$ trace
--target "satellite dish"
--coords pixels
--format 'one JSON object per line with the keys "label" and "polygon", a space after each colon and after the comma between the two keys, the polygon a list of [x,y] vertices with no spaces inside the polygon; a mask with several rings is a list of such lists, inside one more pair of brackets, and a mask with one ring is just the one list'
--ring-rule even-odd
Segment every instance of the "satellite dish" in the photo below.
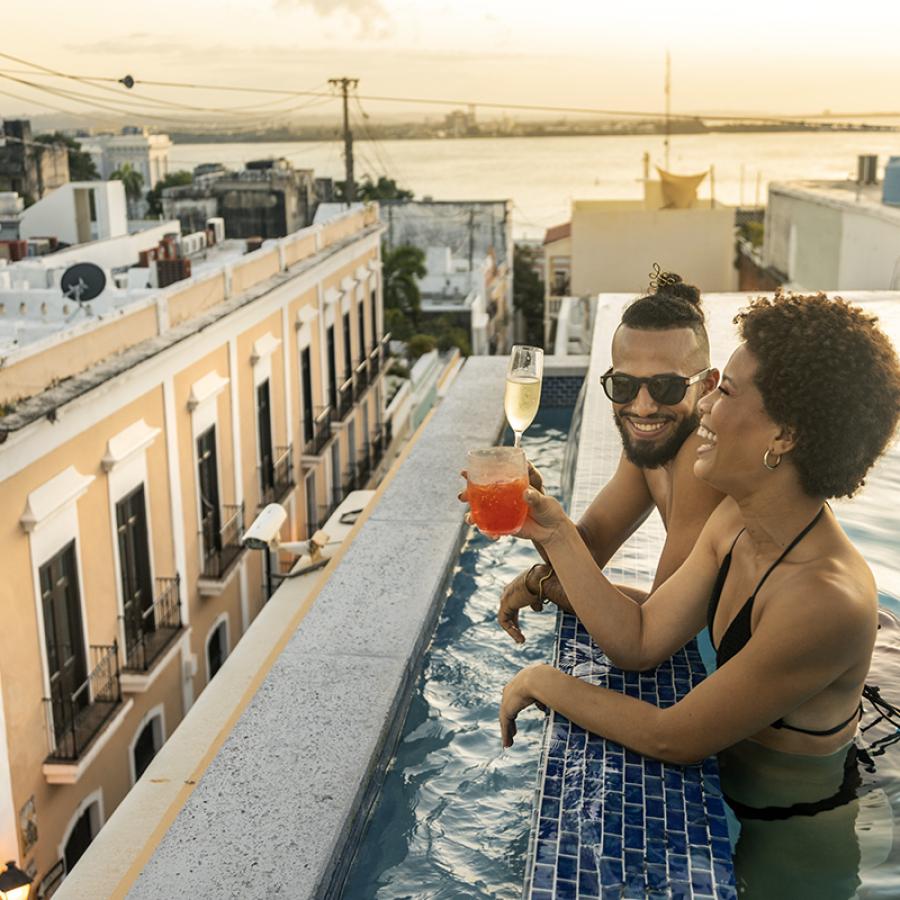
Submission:
{"label": "satellite dish", "polygon": [[64,272],[61,278],[61,289],[64,296],[74,300],[80,304],[91,300],[100,295],[106,286],[106,276],[102,268],[92,263],[80,263],[71,266]]}

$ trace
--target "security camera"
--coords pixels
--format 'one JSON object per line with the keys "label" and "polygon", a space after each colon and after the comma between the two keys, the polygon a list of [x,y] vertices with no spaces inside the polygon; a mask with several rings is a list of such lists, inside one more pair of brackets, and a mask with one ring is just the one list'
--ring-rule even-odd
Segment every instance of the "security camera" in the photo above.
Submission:
{"label": "security camera", "polygon": [[284,507],[276,503],[271,503],[264,508],[245,532],[242,538],[242,543],[249,548],[258,550],[277,549],[279,545],[278,534],[280,528],[287,518],[287,512]]}

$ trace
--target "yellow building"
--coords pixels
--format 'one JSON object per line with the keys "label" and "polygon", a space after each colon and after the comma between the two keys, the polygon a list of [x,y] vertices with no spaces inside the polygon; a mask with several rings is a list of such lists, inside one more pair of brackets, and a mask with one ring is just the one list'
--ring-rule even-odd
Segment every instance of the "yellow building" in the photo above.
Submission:
{"label": "yellow building", "polygon": [[551,348],[553,325],[559,311],[561,298],[592,296],[602,293],[634,293],[647,289],[652,265],[657,262],[663,270],[676,272],[705,292],[724,292],[736,289],[735,250],[735,209],[695,194],[701,176],[682,179],[660,171],[661,180],[644,179],[644,197],[640,200],[573,200],[570,222],[548,229],[544,239],[545,343]]}
{"label": "yellow building", "polygon": [[247,552],[239,543],[243,529],[266,502],[279,501],[288,509],[282,540],[309,537],[350,489],[366,486],[387,448],[382,389],[383,348],[378,209],[366,207],[268,243],[254,253],[207,259],[190,279],[161,290],[109,290],[89,304],[76,304],[58,291],[23,292],[17,310],[0,304],[0,343],[6,341],[0,379],[0,557],[4,561],[0,605],[5,624],[0,640],[0,859],[17,861],[49,890],[65,875],[203,690],[267,599],[266,554]]}

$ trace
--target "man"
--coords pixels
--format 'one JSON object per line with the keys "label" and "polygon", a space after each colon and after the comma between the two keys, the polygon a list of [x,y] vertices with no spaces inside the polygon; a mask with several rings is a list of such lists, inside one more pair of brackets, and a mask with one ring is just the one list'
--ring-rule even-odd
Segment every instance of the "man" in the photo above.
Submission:
{"label": "man", "polygon": [[[700,398],[717,387],[719,371],[710,367],[709,346],[698,290],[677,280],[632,303],[624,313],[612,341],[612,367],[603,378],[604,390],[612,402],[614,418],[624,446],[618,468],[576,525],[597,564],[602,568],[654,509],[658,510],[668,533],[658,563],[653,588],[665,581],[685,560],[705,522],[723,495],[694,477],[693,466],[697,447],[701,442],[696,433],[699,422],[697,407]],[[518,644],[526,640],[518,624],[518,611],[527,605],[538,611],[546,598],[571,612],[563,588],[548,565],[536,565],[507,585],[500,600],[499,623]],[[644,591],[629,587],[623,590],[639,603],[647,597]],[[532,486],[542,490],[541,475],[531,468]]]}

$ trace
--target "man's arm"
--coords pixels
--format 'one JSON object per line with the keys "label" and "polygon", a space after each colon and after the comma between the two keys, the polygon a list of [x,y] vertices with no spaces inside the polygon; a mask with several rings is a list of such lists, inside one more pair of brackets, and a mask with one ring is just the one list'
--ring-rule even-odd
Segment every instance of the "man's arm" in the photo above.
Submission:
{"label": "man's arm", "polygon": [[613,476],[596,496],[577,524],[578,531],[599,568],[603,568],[622,545],[641,525],[654,508],[654,502],[641,469],[629,461],[623,453]]}

